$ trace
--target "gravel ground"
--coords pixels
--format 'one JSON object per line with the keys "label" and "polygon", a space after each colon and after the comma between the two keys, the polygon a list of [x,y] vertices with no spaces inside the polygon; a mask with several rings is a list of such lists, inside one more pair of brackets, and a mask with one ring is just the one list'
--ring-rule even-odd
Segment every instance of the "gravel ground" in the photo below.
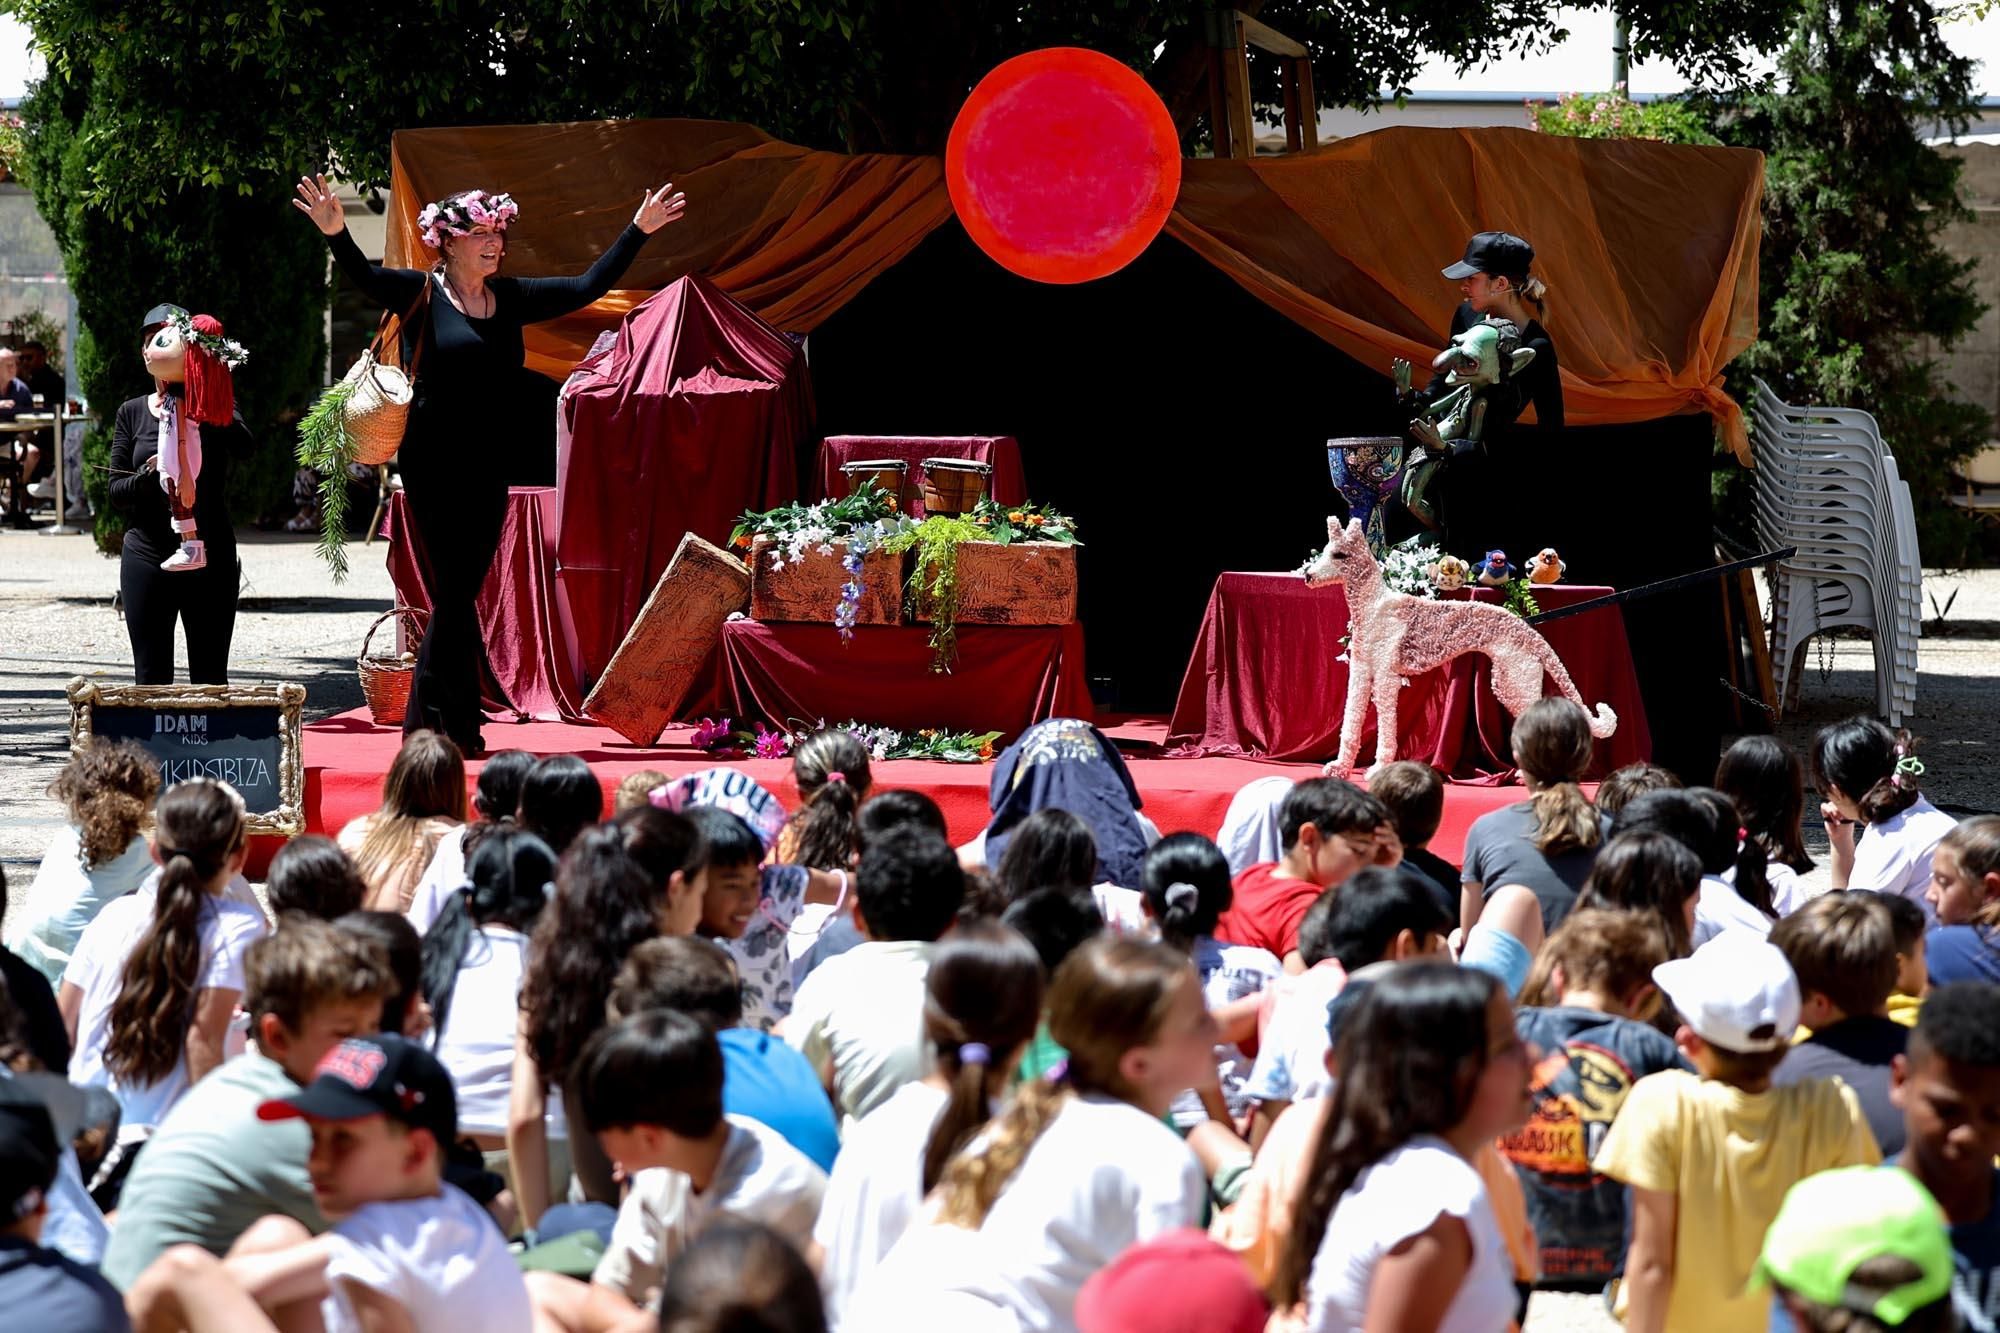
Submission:
{"label": "gravel ground", "polygon": [[[46,797],[46,788],[67,758],[67,681],[78,674],[129,683],[131,658],[122,618],[114,607],[118,562],[95,552],[88,536],[46,536],[34,531],[0,530],[0,700],[0,845],[11,905],[21,903],[48,838],[61,821],[61,807]],[[350,548],[351,577],[336,586],[315,556],[311,537],[251,532],[238,535],[244,575],[233,645],[232,679],[238,683],[297,681],[307,686],[305,714],[308,721],[362,704],[354,661],[369,624],[391,601],[383,544]]]}

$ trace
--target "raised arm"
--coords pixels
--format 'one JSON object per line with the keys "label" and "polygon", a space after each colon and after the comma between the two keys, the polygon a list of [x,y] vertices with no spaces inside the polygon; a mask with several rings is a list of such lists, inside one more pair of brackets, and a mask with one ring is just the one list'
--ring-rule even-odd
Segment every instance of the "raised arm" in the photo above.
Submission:
{"label": "raised arm", "polygon": [[673,192],[671,182],[645,195],[632,221],[583,275],[505,280],[512,289],[506,306],[509,316],[526,324],[552,319],[589,305],[607,293],[630,265],[650,234],[681,216],[686,207],[685,195]]}
{"label": "raised arm", "polygon": [[325,237],[335,263],[362,292],[383,308],[400,315],[416,302],[428,277],[420,271],[375,265],[362,254],[346,227],[340,202],[323,176],[301,177],[292,206],[308,216]]}

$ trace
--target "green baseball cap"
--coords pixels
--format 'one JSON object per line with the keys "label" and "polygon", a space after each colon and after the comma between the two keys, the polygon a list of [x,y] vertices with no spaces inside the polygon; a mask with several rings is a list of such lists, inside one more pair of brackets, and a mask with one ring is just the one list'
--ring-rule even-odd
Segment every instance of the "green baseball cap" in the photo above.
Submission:
{"label": "green baseball cap", "polygon": [[[1891,1166],[1856,1166],[1823,1172],[1798,1182],[1789,1191],[1767,1234],[1750,1283],[1753,1289],[1772,1282],[1814,1304],[1868,1314],[1892,1328],[1949,1293],[1955,1264],[1942,1211],[1924,1187],[1905,1171]],[[1855,1281],[1852,1274],[1867,1261],[1891,1255],[1910,1261],[1919,1270],[1916,1279],[1890,1289]]]}

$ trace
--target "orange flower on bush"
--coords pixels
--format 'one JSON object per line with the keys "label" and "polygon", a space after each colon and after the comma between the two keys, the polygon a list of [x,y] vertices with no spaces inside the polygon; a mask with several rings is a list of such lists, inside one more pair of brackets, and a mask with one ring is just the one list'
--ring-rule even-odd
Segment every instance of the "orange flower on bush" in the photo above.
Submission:
{"label": "orange flower on bush", "polygon": [[989,762],[993,760],[994,756],[993,742],[989,740],[980,745],[978,753],[978,757],[981,762]]}
{"label": "orange flower on bush", "polygon": [[1026,526],[1033,527],[1040,527],[1044,525],[1045,519],[1039,515],[1028,515],[1023,521]]}
{"label": "orange flower on bush", "polygon": [[887,496],[885,499],[886,508],[892,513],[899,512],[899,505],[896,496]]}
{"label": "orange flower on bush", "polygon": [[1019,510],[1013,510],[1008,513],[1009,522],[1022,522],[1024,518],[1023,512]]}
{"label": "orange flower on bush", "polygon": [[746,549],[751,547],[753,539],[751,535],[747,533],[741,533],[736,535],[733,544],[739,548]]}

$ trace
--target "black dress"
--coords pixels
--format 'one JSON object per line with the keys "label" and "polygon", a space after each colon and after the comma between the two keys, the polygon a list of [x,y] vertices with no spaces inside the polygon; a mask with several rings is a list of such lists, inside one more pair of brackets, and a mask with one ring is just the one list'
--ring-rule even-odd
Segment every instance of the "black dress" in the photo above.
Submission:
{"label": "black dress", "polygon": [[167,573],[158,566],[179,548],[181,539],[172,526],[170,505],[155,469],[143,467],[157,456],[159,424],[143,395],[124,402],[116,414],[111,450],[109,500],[125,517],[120,576],[124,615],[133,650],[136,684],[172,684],[175,622],[182,624],[188,651],[188,678],[194,684],[225,684],[241,574],[227,494],[234,463],[250,454],[254,442],[239,414],[228,426],[199,425],[203,456],[194,512],[208,558],[205,569]]}
{"label": "black dress", "polygon": [[[635,258],[647,235],[630,225],[586,272],[573,277],[495,278],[488,283],[493,313],[482,319],[468,317],[453,305],[440,284],[431,291],[427,315],[415,321],[423,353],[399,459],[409,512],[426,550],[432,615],[420,648],[404,729],[432,728],[474,753],[481,747],[480,669],[484,644],[475,601],[495,554],[507,503],[507,466],[521,455],[532,428],[525,412],[523,326],[572,312],[602,297]],[[372,300],[400,317],[415,304],[431,274],[371,264],[345,229],[327,238],[335,263]],[[405,347],[405,365],[417,349]]]}
{"label": "black dress", "polygon": [[[1490,392],[1482,433],[1484,447],[1452,460],[1438,480],[1441,538],[1445,551],[1469,559],[1484,552],[1481,544],[1494,539],[1497,528],[1492,510],[1497,496],[1504,493],[1494,487],[1495,448],[1508,461],[1508,449],[1518,417],[1532,402],[1540,430],[1558,430],[1564,426],[1564,405],[1554,344],[1541,323],[1531,319],[1521,331],[1522,344],[1537,353],[1529,365]],[[1387,532],[1392,542],[1425,531],[1396,496],[1385,505]],[[1411,397],[1412,415],[1451,389],[1442,372]],[[1449,334],[1454,339],[1484,318],[1466,301],[1455,310]]]}

